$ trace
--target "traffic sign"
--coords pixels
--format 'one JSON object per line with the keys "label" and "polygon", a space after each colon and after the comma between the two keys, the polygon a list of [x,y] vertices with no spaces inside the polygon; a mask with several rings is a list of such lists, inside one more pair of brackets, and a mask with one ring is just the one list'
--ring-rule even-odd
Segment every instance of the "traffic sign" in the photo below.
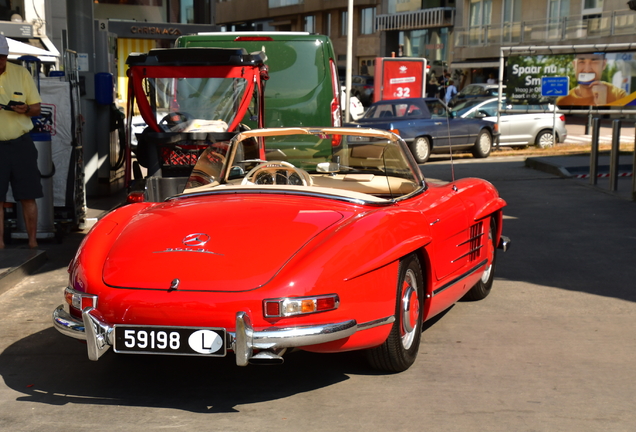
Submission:
{"label": "traffic sign", "polygon": [[566,96],[569,91],[569,76],[553,76],[551,77],[541,77],[541,96]]}

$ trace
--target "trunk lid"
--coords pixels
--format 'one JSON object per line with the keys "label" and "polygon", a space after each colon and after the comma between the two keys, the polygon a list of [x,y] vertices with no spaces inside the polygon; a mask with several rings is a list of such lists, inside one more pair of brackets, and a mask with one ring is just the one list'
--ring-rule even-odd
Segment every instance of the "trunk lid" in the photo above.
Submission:
{"label": "trunk lid", "polygon": [[136,215],[120,234],[110,250],[103,269],[103,281],[113,287],[168,290],[177,278],[179,290],[236,292],[255,289],[267,283],[300,248],[325,229],[341,220],[344,215],[332,209],[333,203],[287,196],[228,196],[198,197],[175,200],[157,205]]}

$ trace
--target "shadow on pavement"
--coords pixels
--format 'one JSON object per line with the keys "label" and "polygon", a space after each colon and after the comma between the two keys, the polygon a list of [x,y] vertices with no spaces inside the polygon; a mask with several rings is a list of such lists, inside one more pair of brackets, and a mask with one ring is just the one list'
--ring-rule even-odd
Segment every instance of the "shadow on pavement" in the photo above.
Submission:
{"label": "shadow on pavement", "polygon": [[[636,301],[636,272],[632,263],[636,248],[636,203],[588,185],[576,179],[564,179],[526,168],[523,161],[482,163],[466,161],[454,166],[456,178],[471,177],[481,177],[492,182],[509,205],[504,210],[504,233],[513,240],[511,251],[499,254],[496,278],[527,282],[551,287],[632,301]],[[450,167],[448,163],[422,165],[422,170],[427,177],[450,181]],[[630,185],[625,183],[618,186],[624,189],[632,185],[629,179]]]}
{"label": "shadow on pavement", "polygon": [[238,412],[237,406],[279,399],[329,386],[349,379],[347,373],[371,374],[360,353],[330,354],[326,355],[298,352],[287,354],[285,363],[274,367],[262,366],[237,367],[233,355],[218,359],[174,356],[117,355],[108,352],[97,362],[88,361],[85,346],[81,342],[64,337],[52,327],[25,338],[8,347],[0,356],[0,373],[8,387],[25,395],[16,400],[56,405],[78,404],[140,406],[160,408],[171,408],[200,413]]}

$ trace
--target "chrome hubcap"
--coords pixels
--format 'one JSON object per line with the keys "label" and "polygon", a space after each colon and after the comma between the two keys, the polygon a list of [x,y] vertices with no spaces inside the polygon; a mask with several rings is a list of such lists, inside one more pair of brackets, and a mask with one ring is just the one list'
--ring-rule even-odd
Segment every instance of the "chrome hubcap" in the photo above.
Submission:
{"label": "chrome hubcap", "polygon": [[409,349],[413,343],[417,331],[419,331],[418,326],[418,320],[420,312],[420,305],[417,288],[417,281],[414,272],[409,269],[406,273],[403,284],[402,291],[402,295],[400,313],[401,311],[400,321],[401,325],[400,332],[402,344],[405,349]]}
{"label": "chrome hubcap", "polygon": [[484,284],[488,282],[490,275],[492,271],[495,254],[495,247],[493,241],[493,237],[492,226],[489,231],[488,240],[491,246],[489,259],[489,263],[490,263],[487,268],[482,275],[481,280]]}
{"label": "chrome hubcap", "polygon": [[489,137],[487,134],[483,134],[480,138],[480,146],[483,153],[487,153],[491,145],[491,142]]}
{"label": "chrome hubcap", "polygon": [[428,156],[429,150],[428,146],[425,140],[423,139],[418,139],[416,143],[416,152],[418,156],[418,158],[422,160],[424,159]]}

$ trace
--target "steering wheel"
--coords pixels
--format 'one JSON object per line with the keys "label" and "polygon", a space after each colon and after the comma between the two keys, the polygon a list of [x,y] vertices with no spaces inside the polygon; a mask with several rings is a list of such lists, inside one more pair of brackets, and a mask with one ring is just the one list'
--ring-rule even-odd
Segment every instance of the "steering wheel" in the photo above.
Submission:
{"label": "steering wheel", "polygon": [[246,174],[242,181],[242,185],[252,184],[269,185],[299,185],[308,186],[312,184],[311,178],[306,171],[295,167],[291,163],[283,161],[270,161],[259,164]]}
{"label": "steering wheel", "polygon": [[187,123],[192,120],[192,116],[188,113],[175,111],[176,112],[171,112],[163,117],[158,123],[159,127],[166,132],[173,132],[175,127],[176,126]]}

